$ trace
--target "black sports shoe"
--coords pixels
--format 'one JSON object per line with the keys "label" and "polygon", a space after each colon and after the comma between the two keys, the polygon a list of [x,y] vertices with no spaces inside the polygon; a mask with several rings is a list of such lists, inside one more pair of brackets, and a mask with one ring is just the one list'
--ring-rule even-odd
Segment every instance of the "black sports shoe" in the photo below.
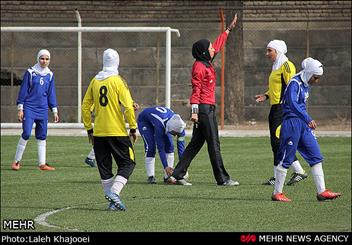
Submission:
{"label": "black sports shoe", "polygon": [[301,181],[302,180],[306,179],[309,176],[306,173],[302,174],[296,173],[292,173],[291,179],[288,181],[286,185],[293,185]]}
{"label": "black sports shoe", "polygon": [[87,157],[85,160],[85,163],[91,167],[96,167],[96,163],[95,160]]}
{"label": "black sports shoe", "polygon": [[263,185],[275,185],[275,179],[276,178],[272,177],[271,178],[262,184]]}
{"label": "black sports shoe", "polygon": [[147,180],[148,184],[156,184],[156,180],[154,176],[149,176]]}

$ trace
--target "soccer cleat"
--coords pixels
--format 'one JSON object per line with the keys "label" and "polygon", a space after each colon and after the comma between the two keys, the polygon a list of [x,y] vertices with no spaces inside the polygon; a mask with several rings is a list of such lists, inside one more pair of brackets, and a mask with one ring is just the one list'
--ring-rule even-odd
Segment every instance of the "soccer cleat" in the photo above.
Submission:
{"label": "soccer cleat", "polygon": [[222,184],[220,185],[225,186],[237,186],[240,184],[238,183],[240,182],[230,179],[226,181]]}
{"label": "soccer cleat", "polygon": [[301,181],[302,180],[306,179],[309,176],[306,173],[302,174],[296,173],[292,173],[292,177],[291,178],[287,183],[286,185],[293,185]]}
{"label": "soccer cleat", "polygon": [[114,203],[113,202],[109,202],[107,210],[110,211],[116,211],[117,209]]}
{"label": "soccer cleat", "polygon": [[155,177],[153,176],[149,176],[147,180],[147,183],[150,184],[156,184],[157,183]]}
{"label": "soccer cleat", "polygon": [[271,177],[270,179],[263,183],[263,185],[275,185],[275,177]]}
{"label": "soccer cleat", "polygon": [[117,207],[115,203],[111,202],[110,202],[108,206],[108,210],[111,211],[126,211],[126,206],[125,208],[124,204],[120,203]]}
{"label": "soccer cleat", "polygon": [[52,171],[56,169],[55,168],[50,166],[47,164],[41,164],[43,165],[39,165],[39,169],[42,170]]}
{"label": "soccer cleat", "polygon": [[[122,202],[119,196],[115,193],[110,192],[110,193],[105,195],[105,198],[110,202],[109,207],[110,208],[111,203],[115,206],[116,210],[125,211],[126,211],[126,207]],[[111,208],[110,210],[112,210]]]}
{"label": "soccer cleat", "polygon": [[274,195],[274,193],[271,198],[272,198],[272,201],[288,202],[291,202],[291,199],[287,198],[284,193],[278,193]]}
{"label": "soccer cleat", "polygon": [[13,162],[11,166],[12,169],[16,171],[18,171],[21,167],[21,166],[20,162]]}
{"label": "soccer cleat", "polygon": [[95,160],[87,157],[85,160],[85,163],[91,167],[96,167],[96,163]]}
{"label": "soccer cleat", "polygon": [[335,199],[341,196],[343,194],[339,193],[335,193],[327,189],[323,192],[317,195],[317,200],[320,201],[330,200]]}
{"label": "soccer cleat", "polygon": [[192,186],[190,185],[193,185],[189,182],[188,182],[184,179],[178,179],[180,180],[176,180],[176,185]]}

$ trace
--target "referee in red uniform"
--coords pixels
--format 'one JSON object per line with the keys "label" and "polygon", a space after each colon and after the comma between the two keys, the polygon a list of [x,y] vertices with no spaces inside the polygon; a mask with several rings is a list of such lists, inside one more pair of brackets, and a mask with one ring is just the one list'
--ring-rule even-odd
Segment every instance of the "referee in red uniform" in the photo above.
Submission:
{"label": "referee in red uniform", "polygon": [[191,162],[200,150],[206,141],[208,148],[208,152],[212,167],[214,176],[218,185],[231,186],[239,185],[239,182],[231,179],[224,166],[220,150],[220,145],[216,115],[215,97],[216,81],[216,74],[212,62],[215,56],[221,49],[224,45],[231,30],[235,27],[237,19],[237,15],[235,15],[229,27],[221,34],[217,38],[213,44],[208,39],[202,39],[193,44],[192,50],[192,54],[195,60],[192,70],[192,93],[190,100],[192,107],[191,119],[194,123],[192,138],[181,157],[172,175],[169,179],[169,183],[184,185],[192,185],[183,178]]}

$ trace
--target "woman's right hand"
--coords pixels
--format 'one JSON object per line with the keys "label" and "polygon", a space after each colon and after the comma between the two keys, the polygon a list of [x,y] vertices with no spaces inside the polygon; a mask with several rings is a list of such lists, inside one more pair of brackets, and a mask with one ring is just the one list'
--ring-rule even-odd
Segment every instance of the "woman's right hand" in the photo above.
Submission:
{"label": "woman's right hand", "polygon": [[196,113],[192,113],[191,115],[191,119],[190,120],[195,123],[199,122],[198,121],[198,114]]}
{"label": "woman's right hand", "polygon": [[173,173],[174,169],[171,167],[166,167],[165,170],[166,174],[170,177]]}
{"label": "woman's right hand", "polygon": [[256,102],[263,102],[268,98],[264,95],[266,94],[261,94],[259,95],[255,95]]}
{"label": "woman's right hand", "polygon": [[24,115],[23,110],[18,110],[18,121],[20,122],[24,121],[23,120]]}

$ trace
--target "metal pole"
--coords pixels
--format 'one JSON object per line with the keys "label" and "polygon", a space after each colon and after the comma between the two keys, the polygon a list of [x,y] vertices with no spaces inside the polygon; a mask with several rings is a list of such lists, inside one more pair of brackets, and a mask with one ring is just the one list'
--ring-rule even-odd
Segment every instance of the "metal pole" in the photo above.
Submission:
{"label": "metal pole", "polygon": [[171,31],[169,28],[166,32],[166,51],[165,78],[165,106],[168,108],[172,107],[171,106]]}
{"label": "metal pole", "polygon": [[[180,34],[178,29],[173,29],[169,27],[81,27],[81,20],[77,9],[76,15],[79,27],[1,27],[1,32],[78,32],[78,59],[79,69],[78,73],[81,73],[81,32],[166,32],[166,61],[165,76],[166,74],[165,83],[165,106],[170,109],[171,105],[171,42],[171,32],[175,32],[179,38]],[[79,75],[78,82],[78,106],[81,107],[81,78]],[[77,122],[81,122],[81,112],[80,108],[79,109]]]}
{"label": "metal pole", "polygon": [[[221,52],[221,96],[220,115],[220,127],[222,131],[224,128],[224,119],[225,95],[225,80],[224,82],[225,76],[225,58],[224,47],[222,47]],[[221,33],[225,32],[224,31],[224,16],[223,9],[221,9],[220,12],[220,18],[221,20],[220,25]]]}
{"label": "metal pole", "polygon": [[[77,87],[78,91],[77,111],[77,122],[80,123],[81,123],[81,111],[82,91],[82,33],[80,32],[78,32],[78,42],[77,46],[78,52],[77,64],[78,62],[77,73]],[[81,18],[78,9],[75,10],[76,16],[76,18],[78,22],[78,27],[81,27]]]}
{"label": "metal pole", "polygon": [[48,27],[38,26],[16,27],[5,27],[1,26],[1,32],[166,32],[168,31],[175,32],[179,38],[180,34],[178,29],[173,29],[169,27],[85,27]]}

